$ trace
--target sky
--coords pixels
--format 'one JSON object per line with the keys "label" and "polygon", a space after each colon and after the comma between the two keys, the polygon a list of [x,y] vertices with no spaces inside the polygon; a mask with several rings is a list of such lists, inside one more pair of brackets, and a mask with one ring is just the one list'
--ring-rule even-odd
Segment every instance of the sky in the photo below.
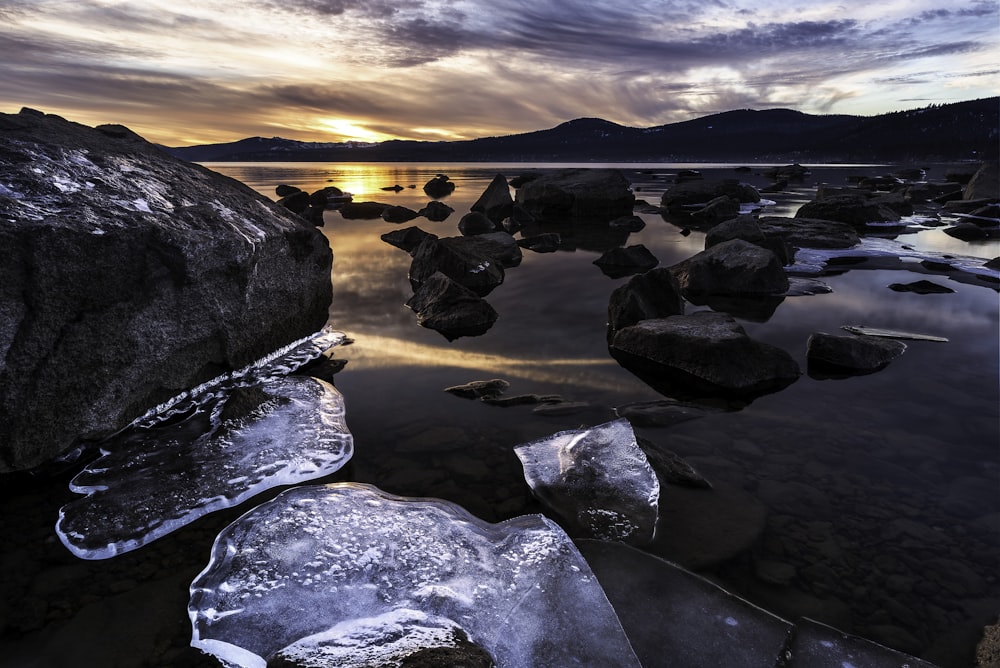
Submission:
{"label": "sky", "polygon": [[1000,0],[524,0],[0,0],[0,112],[14,113],[27,106],[89,125],[124,124],[150,141],[173,146],[226,142],[256,135],[313,141],[456,140],[540,130],[580,117],[597,117],[632,127],[651,127],[735,109],[792,108],[806,113],[870,115],[993,96],[1000,94]]}

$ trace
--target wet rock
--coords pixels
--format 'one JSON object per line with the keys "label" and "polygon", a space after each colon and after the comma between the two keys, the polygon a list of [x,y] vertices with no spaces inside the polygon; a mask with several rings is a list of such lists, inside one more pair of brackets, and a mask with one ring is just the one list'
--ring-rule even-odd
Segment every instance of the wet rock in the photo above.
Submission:
{"label": "wet rock", "polygon": [[831,374],[861,375],[881,370],[905,351],[907,345],[900,341],[882,338],[851,336],[840,336],[821,333],[814,333],[807,341],[807,356],[810,377],[831,377]]}
{"label": "wet rock", "polygon": [[[720,197],[730,197],[741,203],[755,203],[760,201],[760,194],[754,187],[736,180],[704,180],[686,182],[673,186],[664,193],[661,198],[661,206],[669,211],[689,213],[691,205],[704,205]],[[713,221],[714,224],[720,221]]]}
{"label": "wet rock", "polygon": [[338,209],[344,219],[349,219],[372,220],[381,218],[383,211],[390,205],[371,201],[363,202],[347,202]]}
{"label": "wet rock", "polygon": [[891,289],[897,292],[910,292],[920,294],[946,294],[956,292],[952,289],[938,284],[931,281],[923,280],[909,283],[894,283],[887,286]]}
{"label": "wet rock", "polygon": [[516,192],[516,203],[520,205],[536,219],[557,221],[569,219],[609,221],[632,213],[635,198],[621,170],[572,168],[554,170],[542,173],[539,177],[522,185]]}
{"label": "wet rock", "polygon": [[496,229],[496,225],[485,214],[475,211],[471,211],[463,216],[458,224],[458,228],[462,235],[467,236],[471,236],[490,233]]}
{"label": "wet rock", "polygon": [[403,229],[395,230],[381,235],[380,238],[387,243],[405,251],[412,256],[417,248],[424,239],[429,238],[437,239],[437,236],[427,232],[415,226],[411,226]]}
{"label": "wet rock", "polygon": [[301,189],[295,186],[290,185],[286,184],[280,184],[275,188],[275,192],[278,197],[281,198],[287,197],[296,193],[301,192]]}
{"label": "wet rock", "polygon": [[439,201],[431,201],[417,213],[422,216],[433,222],[440,222],[446,220],[455,209]]}
{"label": "wet rock", "polygon": [[438,331],[450,341],[465,336],[478,336],[489,330],[498,317],[491,305],[471,290],[461,285],[444,274],[438,271],[425,279],[405,305],[416,313],[418,325]]}
{"label": "wet rock", "polygon": [[599,267],[605,275],[614,278],[618,278],[643,272],[653,268],[660,262],[642,243],[634,246],[613,248],[607,251],[592,263]]}
{"label": "wet rock", "polygon": [[715,225],[735,217],[740,213],[740,202],[734,197],[723,195],[709,201],[705,206],[690,213],[692,220],[698,225],[702,227]]}
{"label": "wet rock", "polygon": [[967,200],[988,199],[995,201],[1000,199],[1000,162],[995,160],[985,162],[969,181],[963,193],[963,199]]}
{"label": "wet rock", "polygon": [[493,399],[498,397],[504,393],[510,387],[510,383],[503,379],[493,379],[482,381],[474,381],[461,385],[448,387],[444,391],[450,394],[460,397],[470,399]]}
{"label": "wet rock", "polygon": [[694,256],[671,267],[685,295],[771,295],[782,294],[789,289],[789,282],[781,262],[773,252],[741,239],[734,239],[717,244]]}
{"label": "wet rock", "polygon": [[991,236],[987,230],[971,222],[963,222],[948,228],[944,230],[945,234],[964,241],[975,241],[987,239]]}
{"label": "wet rock", "polygon": [[559,233],[543,233],[523,238],[517,241],[519,246],[538,253],[550,253],[559,250],[561,239]]}
{"label": "wet rock", "polygon": [[391,223],[403,223],[415,219],[419,214],[415,211],[406,207],[393,205],[394,206],[386,206],[381,213],[381,218],[385,221]]}
{"label": "wet rock", "polygon": [[461,237],[455,238],[453,243],[469,250],[492,258],[506,269],[518,266],[523,258],[521,247],[511,235],[505,232],[498,231],[467,237]]}
{"label": "wet rock", "polygon": [[298,216],[242,184],[191,163],[175,159],[121,126],[88,127],[37,112],[0,115],[0,170],[4,175],[0,217],[0,374],[0,471],[32,467],[69,449],[78,438],[99,439],[117,431],[143,413],[181,391],[260,358],[274,350],[319,330],[329,317],[331,254],[326,237]]}
{"label": "wet rock", "polygon": [[746,399],[782,389],[796,380],[800,374],[799,366],[786,351],[751,339],[735,319],[726,314],[702,311],[689,315],[642,321],[616,332],[611,343],[611,353],[622,365],[668,396],[683,398],[687,396],[720,396]]}
{"label": "wet rock", "polygon": [[634,426],[643,427],[668,427],[689,420],[720,412],[721,409],[715,407],[690,403],[685,403],[674,400],[666,399],[652,401],[631,403],[615,407],[616,415],[628,419]]}
{"label": "wet rock", "polygon": [[644,453],[650,465],[657,475],[661,482],[673,485],[703,489],[712,489],[711,483],[700,474],[687,462],[677,454],[646,439],[637,436],[636,440],[639,447]]}
{"label": "wet rock", "polygon": [[478,237],[450,237],[439,239],[431,236],[423,239],[414,250],[409,275],[410,281],[415,290],[428,278],[439,271],[480,296],[486,295],[504,281],[504,270],[500,263],[491,255],[485,253],[482,248],[467,242]]}
{"label": "wet rock", "polygon": [[608,224],[612,227],[629,231],[630,232],[637,232],[643,230],[646,224],[642,218],[636,215],[628,215],[613,220]]}
{"label": "wet rock", "polygon": [[706,234],[705,243],[706,249],[724,242],[736,239],[740,239],[769,250],[775,254],[784,266],[792,263],[794,256],[793,250],[783,236],[760,224],[757,219],[750,215],[732,218],[710,228]]}
{"label": "wet rock", "polygon": [[811,218],[837,221],[850,224],[857,230],[863,231],[869,223],[875,223],[891,221],[899,221],[901,217],[894,209],[863,194],[848,194],[833,196],[819,200],[814,200],[801,206],[795,214],[795,218]]}
{"label": "wet rock", "polygon": [[792,246],[800,248],[835,249],[850,248],[860,243],[860,239],[853,226],[842,222],[801,217],[790,218],[786,217],[762,216],[757,220],[757,224],[766,238],[779,237]]}
{"label": "wet rock", "polygon": [[647,319],[662,318],[674,315],[684,315],[684,303],[679,283],[669,268],[655,268],[631,278],[627,283],[613,291],[609,300],[608,313],[609,336],[621,329]]}
{"label": "wet rock", "polygon": [[433,199],[440,199],[449,195],[454,191],[455,185],[446,174],[438,174],[423,186],[423,190],[425,194]]}
{"label": "wet rock", "polygon": [[505,218],[512,216],[514,201],[510,194],[510,188],[503,174],[497,174],[479,198],[471,207],[471,211],[481,213],[498,226]]}
{"label": "wet rock", "polygon": [[309,194],[302,191],[297,191],[279,199],[277,203],[294,213],[301,214],[310,206],[310,198]]}

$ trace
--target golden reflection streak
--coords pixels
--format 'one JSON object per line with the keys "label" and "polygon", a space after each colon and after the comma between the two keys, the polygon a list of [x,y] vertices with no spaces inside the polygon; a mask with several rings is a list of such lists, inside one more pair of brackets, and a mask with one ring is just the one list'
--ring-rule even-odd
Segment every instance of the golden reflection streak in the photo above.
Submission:
{"label": "golden reflection streak", "polygon": [[[375,334],[361,334],[351,333],[356,342],[349,348],[351,360],[364,360],[366,366],[373,368],[393,366],[437,367],[446,366],[507,375],[541,383],[566,384],[569,380],[574,385],[604,391],[614,391],[620,389],[621,383],[609,378],[604,378],[597,372],[586,369],[616,369],[620,366],[610,357],[597,359],[589,358],[537,359],[519,358],[457,350],[441,346],[436,346]],[[579,367],[569,376],[560,369]]]}

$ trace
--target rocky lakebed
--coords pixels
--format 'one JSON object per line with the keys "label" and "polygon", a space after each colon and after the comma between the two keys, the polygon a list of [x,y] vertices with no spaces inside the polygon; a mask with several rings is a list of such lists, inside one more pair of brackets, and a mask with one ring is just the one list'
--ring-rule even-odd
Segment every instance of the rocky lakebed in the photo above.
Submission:
{"label": "rocky lakebed", "polygon": [[30,110],[0,117],[0,534],[0,666],[923,666],[996,665],[1000,608],[1000,400],[998,384],[1000,309],[1000,171],[995,161],[942,165],[633,165],[216,163],[205,167],[176,160],[121,126],[90,128]]}

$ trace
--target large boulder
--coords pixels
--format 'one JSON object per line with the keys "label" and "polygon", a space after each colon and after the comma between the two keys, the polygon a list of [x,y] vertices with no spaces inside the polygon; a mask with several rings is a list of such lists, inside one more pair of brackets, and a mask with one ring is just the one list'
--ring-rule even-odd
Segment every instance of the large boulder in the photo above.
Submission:
{"label": "large boulder", "polygon": [[731,315],[709,311],[701,311],[688,315],[678,315],[660,319],[644,320],[616,332],[610,346],[611,355],[625,367],[664,393],[677,398],[723,397],[745,400],[786,387],[799,377],[800,369],[794,359],[782,349],[751,339]]}
{"label": "large boulder", "polygon": [[[755,222],[765,237],[773,238],[777,237],[794,247],[802,248],[835,249],[850,248],[860,243],[860,239],[854,227],[848,223],[797,216],[793,218],[772,216],[762,216]],[[719,233],[723,229],[720,225]]]}
{"label": "large boulder", "polygon": [[876,198],[869,197],[859,191],[859,194],[849,194],[835,195],[811,201],[802,205],[795,214],[795,218],[810,218],[837,221],[849,224],[858,230],[865,230],[868,223],[877,223],[898,221],[902,218],[898,212],[886,204],[881,202]]}
{"label": "large boulder", "polygon": [[608,329],[610,338],[618,330],[635,324],[643,320],[661,318],[684,313],[684,302],[679,284],[669,268],[661,267],[633,276],[629,281],[612,292],[608,307]]}
{"label": "large boulder", "polygon": [[963,193],[963,199],[967,200],[988,199],[994,201],[1000,200],[1000,162],[994,160],[983,164],[970,180]]}
{"label": "large boulder", "polygon": [[450,341],[463,336],[478,336],[489,330],[497,319],[498,315],[491,305],[475,293],[440,272],[436,272],[423,281],[414,294],[405,304],[417,314],[419,325],[439,332]]}
{"label": "large boulder", "polygon": [[422,240],[411,254],[413,258],[409,272],[409,279],[414,291],[418,290],[422,283],[439,271],[482,298],[503,282],[505,274],[502,264],[492,255],[484,252],[483,247],[470,241],[479,237],[456,237],[440,238],[430,235]]}
{"label": "large boulder", "polygon": [[724,242],[736,239],[740,239],[769,250],[776,255],[783,265],[790,265],[793,260],[794,252],[790,245],[779,235],[764,228],[753,216],[745,215],[730,219],[711,228],[706,232],[705,243],[706,249]]}
{"label": "large boulder", "polygon": [[19,115],[0,115],[0,286],[0,471],[30,468],[66,451],[79,439],[100,440],[181,391],[248,363],[322,328],[328,317],[332,255],[326,238],[306,221],[238,182],[168,155],[120,125],[91,128],[25,109]]}
{"label": "large boulder", "polygon": [[559,221],[568,219],[609,221],[632,213],[635,197],[629,183],[620,170],[608,169],[567,168],[549,171],[522,185],[516,192],[516,202],[539,221]]}
{"label": "large boulder", "polygon": [[732,198],[740,203],[755,203],[760,201],[760,194],[753,186],[736,180],[727,179],[725,180],[708,180],[686,181],[670,187],[661,197],[661,206],[671,212],[692,211],[697,209],[696,205],[703,206],[720,197]]}
{"label": "large boulder", "polygon": [[788,290],[789,282],[780,260],[773,252],[742,239],[732,239],[713,246],[671,267],[686,295],[769,295],[782,294]]}
{"label": "large boulder", "polygon": [[503,174],[497,174],[481,196],[471,207],[471,211],[482,213],[498,226],[504,219],[512,215],[514,202],[510,194],[510,188]]}

